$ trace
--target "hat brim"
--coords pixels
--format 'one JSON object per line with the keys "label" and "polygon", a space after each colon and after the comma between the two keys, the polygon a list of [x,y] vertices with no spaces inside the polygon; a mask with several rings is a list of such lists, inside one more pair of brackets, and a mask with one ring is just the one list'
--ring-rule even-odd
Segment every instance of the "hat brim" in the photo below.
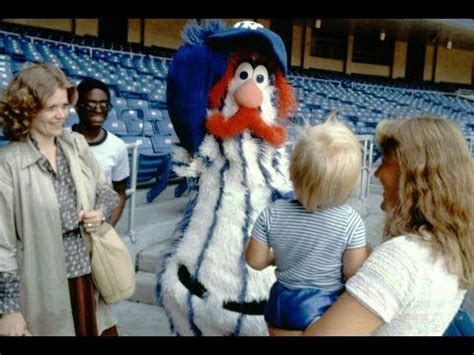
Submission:
{"label": "hat brim", "polygon": [[257,48],[262,48],[261,45],[266,45],[267,47],[276,58],[284,74],[287,74],[287,54],[285,46],[280,36],[273,32],[265,28],[260,28],[256,30],[252,29],[232,28],[227,30],[213,34],[207,38],[207,44],[214,46],[220,46],[226,48],[236,48],[243,45],[250,46]]}

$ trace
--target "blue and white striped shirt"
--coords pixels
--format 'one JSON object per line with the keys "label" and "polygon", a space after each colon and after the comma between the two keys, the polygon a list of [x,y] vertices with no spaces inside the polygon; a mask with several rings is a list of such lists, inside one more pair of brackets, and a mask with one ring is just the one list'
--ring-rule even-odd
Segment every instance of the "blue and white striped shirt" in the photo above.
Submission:
{"label": "blue and white striped shirt", "polygon": [[340,290],[344,284],[342,272],[342,256],[345,250],[358,248],[366,246],[365,225],[359,214],[348,205],[344,205],[317,211],[313,213],[307,210],[296,200],[277,200],[260,214],[253,228],[252,237],[272,248],[275,256],[276,264],[276,278],[284,285],[291,288],[312,287],[327,290]]}

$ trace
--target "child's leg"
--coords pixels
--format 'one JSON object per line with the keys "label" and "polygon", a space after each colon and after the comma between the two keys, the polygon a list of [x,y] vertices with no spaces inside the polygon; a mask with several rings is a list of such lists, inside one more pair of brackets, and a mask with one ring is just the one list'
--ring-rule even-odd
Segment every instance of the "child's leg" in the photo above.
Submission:
{"label": "child's leg", "polygon": [[303,332],[304,331],[298,330],[290,330],[273,327],[268,324],[267,325],[269,331],[269,335],[272,336],[301,336]]}

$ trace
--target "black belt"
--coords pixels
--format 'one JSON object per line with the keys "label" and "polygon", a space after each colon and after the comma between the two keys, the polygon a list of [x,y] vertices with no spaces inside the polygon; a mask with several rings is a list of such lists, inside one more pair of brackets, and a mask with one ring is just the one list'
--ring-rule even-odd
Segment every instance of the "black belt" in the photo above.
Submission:
{"label": "black belt", "polygon": [[81,234],[80,228],[76,228],[76,229],[63,232],[63,238],[70,237],[78,235],[82,235]]}
{"label": "black belt", "polygon": [[[232,301],[224,302],[223,307],[224,309],[248,315],[263,315],[266,302],[265,300],[259,302],[255,301],[242,303],[240,302]],[[180,264],[178,271],[178,277],[181,282],[188,290],[192,294],[202,299],[207,296],[207,290],[199,281],[192,277],[188,270],[186,266]]]}

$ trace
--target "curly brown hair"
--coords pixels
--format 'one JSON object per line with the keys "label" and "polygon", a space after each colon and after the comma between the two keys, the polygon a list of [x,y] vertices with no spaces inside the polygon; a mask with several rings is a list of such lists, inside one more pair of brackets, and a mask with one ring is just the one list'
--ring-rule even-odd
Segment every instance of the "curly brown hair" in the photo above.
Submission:
{"label": "curly brown hair", "polygon": [[24,141],[30,132],[32,121],[41,110],[45,108],[47,101],[53,96],[57,89],[63,89],[67,90],[69,104],[74,105],[77,100],[77,90],[60,69],[48,63],[42,64],[26,64],[19,73],[10,83],[6,89],[0,100],[0,125],[6,138],[13,141]]}
{"label": "curly brown hair", "polygon": [[444,119],[429,117],[418,117],[409,119],[381,121],[376,130],[376,138],[384,156],[393,156],[397,161],[400,168],[398,199],[394,209],[387,214],[384,239],[389,239],[404,234],[427,236],[434,254],[444,255],[448,269],[459,277],[460,285],[465,288],[474,288],[474,165],[466,141],[456,123]]}

